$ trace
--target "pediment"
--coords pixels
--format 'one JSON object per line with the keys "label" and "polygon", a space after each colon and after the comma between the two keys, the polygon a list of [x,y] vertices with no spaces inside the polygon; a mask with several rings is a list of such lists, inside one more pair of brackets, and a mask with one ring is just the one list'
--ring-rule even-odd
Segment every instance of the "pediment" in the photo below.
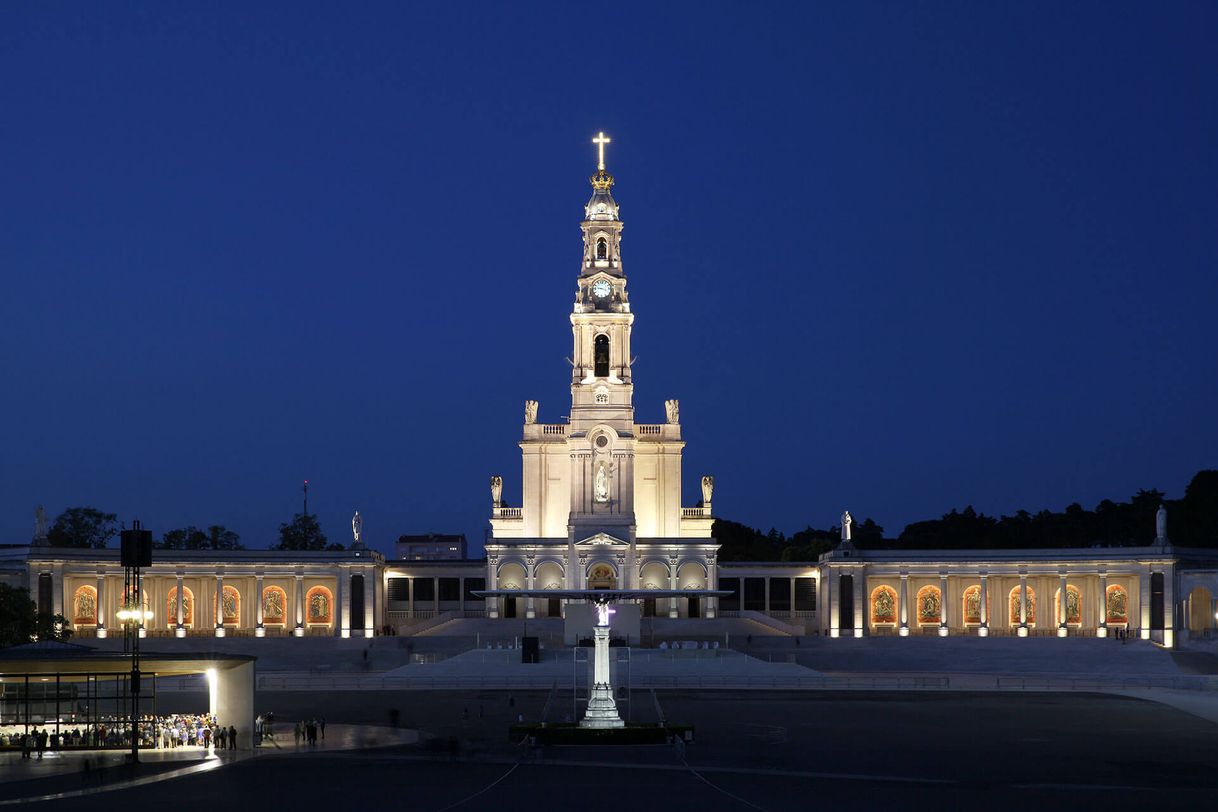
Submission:
{"label": "pediment", "polygon": [[604,532],[600,532],[575,543],[575,547],[590,547],[597,546],[620,547],[629,547],[629,542],[612,536]]}

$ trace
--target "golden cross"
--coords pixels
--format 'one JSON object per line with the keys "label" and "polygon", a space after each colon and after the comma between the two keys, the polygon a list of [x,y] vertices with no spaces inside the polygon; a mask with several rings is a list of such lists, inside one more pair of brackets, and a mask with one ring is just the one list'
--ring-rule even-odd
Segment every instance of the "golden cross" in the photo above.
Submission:
{"label": "golden cross", "polygon": [[604,157],[604,146],[612,141],[612,140],[605,136],[603,131],[598,133],[598,136],[591,141],[598,146],[598,170],[603,171],[605,168]]}

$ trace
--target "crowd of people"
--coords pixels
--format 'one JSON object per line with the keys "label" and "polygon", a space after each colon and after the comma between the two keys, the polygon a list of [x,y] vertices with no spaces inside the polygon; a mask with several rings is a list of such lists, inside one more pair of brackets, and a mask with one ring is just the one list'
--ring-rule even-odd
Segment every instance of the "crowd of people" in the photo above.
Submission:
{"label": "crowd of people", "polygon": [[[125,747],[131,747],[131,726],[129,720],[115,717],[105,717],[93,724],[75,725],[69,729],[61,724],[57,732],[54,728],[33,726],[29,729],[10,727],[0,731],[0,747],[21,747],[23,758],[42,757],[47,749]],[[190,746],[218,749],[236,749],[239,745],[236,727],[220,725],[214,716],[206,714],[175,714],[166,716],[142,716],[138,726],[140,747],[148,749],[168,749]]]}
{"label": "crowd of people", "polygon": [[319,734],[321,739],[325,740],[325,732],[326,722],[324,718],[321,719],[312,719],[302,720],[296,723],[294,730],[295,743],[299,746],[303,742],[308,745],[315,746],[317,745]]}

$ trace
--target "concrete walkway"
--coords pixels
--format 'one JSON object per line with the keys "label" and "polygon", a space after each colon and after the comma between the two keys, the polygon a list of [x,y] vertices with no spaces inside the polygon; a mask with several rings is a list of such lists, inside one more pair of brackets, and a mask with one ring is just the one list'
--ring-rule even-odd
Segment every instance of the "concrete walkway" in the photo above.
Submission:
{"label": "concrete walkway", "polygon": [[[276,741],[268,741],[255,750],[215,750],[211,748],[189,747],[140,751],[141,769],[133,772],[127,762],[130,753],[111,750],[47,751],[43,759],[22,759],[20,752],[0,753],[0,792],[9,797],[0,800],[0,806],[29,802],[88,796],[147,784],[212,770],[237,762],[262,756],[309,754],[408,745],[418,742],[418,731],[385,727],[327,724],[326,737],[313,746],[295,743],[290,722],[278,721]],[[30,794],[19,792],[20,782],[29,782]]]}

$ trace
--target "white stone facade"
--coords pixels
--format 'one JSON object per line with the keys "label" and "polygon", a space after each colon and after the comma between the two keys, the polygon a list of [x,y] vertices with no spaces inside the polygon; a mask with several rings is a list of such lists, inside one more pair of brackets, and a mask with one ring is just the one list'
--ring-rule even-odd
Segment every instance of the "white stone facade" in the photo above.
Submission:
{"label": "white stone facade", "polygon": [[[573,338],[570,416],[564,423],[538,423],[538,402],[526,401],[522,440],[521,507],[508,507],[502,499],[503,478],[492,478],[492,536],[486,545],[488,589],[577,588],[709,588],[715,583],[715,542],[711,536],[711,478],[706,477],[702,500],[695,507],[682,507],[682,437],[677,400],[665,402],[665,422],[648,424],[634,422],[631,334],[634,322],[621,255],[622,220],[610,191],[614,179],[601,168],[591,179],[593,190],[581,225],[585,242],[571,320]],[[714,599],[704,603],[673,601],[658,610],[673,616],[688,614],[714,616]],[[539,608],[528,598],[524,616],[533,617]],[[491,600],[488,610],[493,617],[500,614],[499,601]],[[515,606],[508,606],[502,614],[514,616]]]}

